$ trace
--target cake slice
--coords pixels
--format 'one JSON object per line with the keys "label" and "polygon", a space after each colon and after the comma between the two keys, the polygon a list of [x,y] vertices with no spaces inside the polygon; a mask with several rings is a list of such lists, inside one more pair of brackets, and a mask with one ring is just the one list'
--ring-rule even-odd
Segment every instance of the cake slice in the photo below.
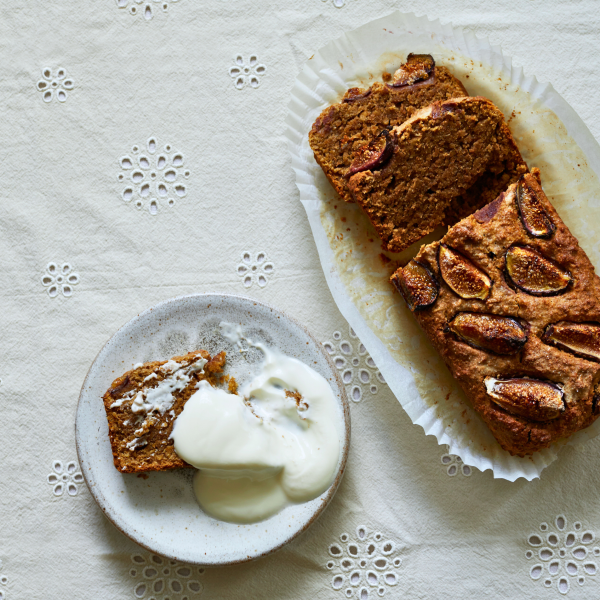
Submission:
{"label": "cake slice", "polygon": [[490,202],[528,170],[501,112],[491,101],[481,97],[465,97],[442,102],[437,102],[419,112],[406,122],[390,131],[384,130],[370,144],[359,151],[348,171],[350,191],[372,223],[386,250],[400,252],[441,225],[450,225]]}
{"label": "cake slice", "polygon": [[353,202],[345,176],[353,161],[355,152],[370,141],[383,129],[401,124],[418,110],[429,105],[433,102],[467,95],[465,88],[445,67],[436,67],[431,55],[416,55],[410,54],[406,62],[395,73],[388,84],[377,82],[367,89],[359,88],[349,89],[340,102],[325,109],[315,121],[309,134],[309,142],[317,162],[334,188],[345,201]]}
{"label": "cake slice", "polygon": [[453,226],[440,241],[422,247],[416,257],[392,276],[392,282],[402,294],[413,314],[476,410],[487,424],[502,448],[514,455],[523,456],[531,454],[590,425],[600,413],[600,281],[589,259],[542,191],[538,170],[534,169],[490,204]]}
{"label": "cake slice", "polygon": [[184,405],[194,392],[199,381],[206,380],[213,385],[217,384],[225,364],[225,351],[211,358],[208,352],[201,350],[165,361],[156,361],[137,366],[115,380],[103,398],[108,422],[110,439],[115,467],[125,473],[166,470],[190,466],[175,454],[173,442],[170,438],[174,422],[183,409]]}

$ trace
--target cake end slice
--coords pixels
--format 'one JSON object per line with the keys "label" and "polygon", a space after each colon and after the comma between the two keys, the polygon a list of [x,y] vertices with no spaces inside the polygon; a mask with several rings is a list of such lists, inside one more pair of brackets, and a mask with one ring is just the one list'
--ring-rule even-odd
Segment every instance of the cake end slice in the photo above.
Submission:
{"label": "cake end slice", "polygon": [[109,428],[109,434],[115,468],[124,473],[140,473],[148,471],[161,471],[190,466],[175,453],[173,441],[170,437],[175,420],[181,412],[185,404],[195,391],[198,381],[206,380],[214,386],[218,383],[226,361],[225,351],[212,357],[204,349],[181,356],[177,356],[167,361],[154,361],[135,367],[116,379],[103,397]]}
{"label": "cake end slice", "polygon": [[366,144],[383,129],[401,124],[419,110],[435,102],[468,95],[463,85],[446,67],[436,65],[431,55],[409,55],[406,62],[392,76],[388,74],[389,83],[377,82],[368,88],[350,88],[340,101],[324,109],[313,125],[309,135],[309,142],[316,161],[333,187],[346,202],[355,202],[347,186],[346,174],[354,159],[354,153],[361,147]]}

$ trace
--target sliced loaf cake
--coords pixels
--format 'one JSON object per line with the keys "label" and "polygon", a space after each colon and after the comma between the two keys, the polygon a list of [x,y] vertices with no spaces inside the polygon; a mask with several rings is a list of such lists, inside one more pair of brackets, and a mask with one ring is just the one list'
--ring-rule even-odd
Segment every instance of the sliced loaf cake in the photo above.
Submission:
{"label": "sliced loaf cake", "polygon": [[366,213],[387,250],[397,252],[403,250],[441,225],[451,225],[490,202],[528,170],[501,112],[492,102],[482,97],[463,97],[433,104],[417,113],[401,125],[389,130],[384,130],[368,144],[355,153],[355,158],[348,170],[349,179],[348,186],[355,199]]}

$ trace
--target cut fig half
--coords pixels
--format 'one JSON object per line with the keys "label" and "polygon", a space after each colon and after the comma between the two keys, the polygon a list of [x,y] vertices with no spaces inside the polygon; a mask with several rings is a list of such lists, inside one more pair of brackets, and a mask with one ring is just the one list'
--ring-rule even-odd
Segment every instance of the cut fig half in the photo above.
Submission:
{"label": "cut fig half", "polygon": [[553,296],[565,292],[573,282],[573,278],[569,272],[561,268],[554,262],[532,248],[527,246],[513,245],[507,251],[505,257],[505,273],[508,283],[528,294],[536,296]]}
{"label": "cut fig half", "polygon": [[356,173],[377,168],[389,159],[393,152],[393,145],[391,137],[388,130],[384,128],[376,138],[356,151],[354,160],[350,166],[346,174],[346,179]]}
{"label": "cut fig half", "polygon": [[395,88],[410,86],[420,81],[428,79],[434,72],[435,66],[435,62],[432,56],[428,54],[416,54],[410,53],[407,58],[407,61],[394,73],[390,87]]}
{"label": "cut fig half", "polygon": [[444,244],[440,244],[438,252],[438,263],[441,276],[448,286],[459,296],[464,299],[473,299],[486,300],[491,292],[492,282],[488,275],[477,267],[467,258],[464,255]]}
{"label": "cut fig half", "polygon": [[433,273],[424,265],[412,259],[405,267],[397,270],[391,277],[391,281],[402,295],[408,306],[411,311],[423,310],[433,305],[438,297],[439,285]]}
{"label": "cut fig half", "polygon": [[527,333],[521,324],[512,317],[470,312],[460,312],[447,324],[447,330],[453,333],[462,341],[476,348],[502,355],[510,355],[515,354],[521,350],[527,341]]}
{"label": "cut fig half", "polygon": [[561,387],[554,383],[525,377],[517,378],[497,379],[493,377],[486,377],[484,381],[487,393],[497,405],[509,412],[533,421],[548,421],[558,418],[565,409],[564,398],[564,393]]}
{"label": "cut fig half", "polygon": [[600,324],[596,323],[578,323],[562,321],[548,326],[545,331],[542,339],[545,343],[552,344],[558,348],[589,360],[600,362]]}
{"label": "cut fig half", "polygon": [[517,187],[516,199],[518,211],[524,228],[531,236],[546,239],[552,236],[556,228],[543,206],[536,191],[527,181],[523,175],[519,181]]}

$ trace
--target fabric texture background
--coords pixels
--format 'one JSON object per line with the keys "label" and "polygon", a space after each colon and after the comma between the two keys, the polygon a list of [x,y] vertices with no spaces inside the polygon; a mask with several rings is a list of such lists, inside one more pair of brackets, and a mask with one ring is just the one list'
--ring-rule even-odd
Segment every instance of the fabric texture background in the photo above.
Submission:
{"label": "fabric texture background", "polygon": [[[291,86],[304,61],[328,41],[365,22],[395,10],[416,11],[485,36],[541,81],[550,81],[580,115],[598,140],[600,131],[596,90],[600,81],[600,17],[595,0],[514,3],[492,0],[482,7],[459,0],[410,2],[381,0],[306,0],[295,4],[272,0],[191,0],[16,3],[0,0],[0,257],[1,328],[0,351],[0,600],[79,598],[125,599],[348,598],[440,598],[489,595],[494,598],[588,598],[600,595],[600,527],[598,438],[580,448],[567,447],[535,482],[493,480],[490,472],[464,475],[459,464],[409,420],[384,383],[352,405],[352,445],[345,477],[330,507],[313,527],[284,549],[260,561],[236,567],[176,572],[183,566],[164,564],[118,532],[105,518],[77,474],[74,423],[79,388],[96,353],[119,326],[147,307],[175,295],[210,291],[244,294],[272,303],[304,323],[324,342],[353,341],[352,355],[365,360],[329,293],[295,184],[283,133]],[[141,182],[130,180],[136,168],[124,169],[123,156],[137,162],[142,155],[150,160]],[[239,54],[251,71],[240,90],[230,72]],[[246,287],[238,266],[254,265],[265,278]],[[158,169],[158,156],[165,154],[169,167]],[[41,80],[54,92],[45,102]],[[153,197],[159,202],[156,216],[149,209]],[[154,154],[146,147],[149,139],[157,140]],[[155,182],[164,184],[167,195],[161,196]],[[147,181],[151,194],[139,195]],[[55,485],[66,476],[60,495]]]}

